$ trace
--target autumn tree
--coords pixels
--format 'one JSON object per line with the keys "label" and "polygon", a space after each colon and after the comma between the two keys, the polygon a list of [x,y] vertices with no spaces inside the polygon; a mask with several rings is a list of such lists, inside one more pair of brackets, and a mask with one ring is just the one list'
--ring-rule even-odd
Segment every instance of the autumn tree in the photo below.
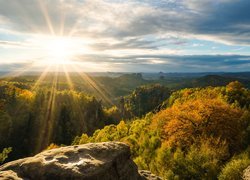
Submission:
{"label": "autumn tree", "polygon": [[235,152],[241,146],[242,140],[242,130],[243,130],[241,118],[244,112],[238,108],[234,108],[225,102],[221,100],[217,99],[200,99],[198,100],[190,100],[184,103],[175,103],[172,107],[165,110],[161,112],[154,117],[154,123],[158,125],[162,131],[162,135],[165,140],[165,143],[172,147],[180,147],[184,148],[189,147],[196,141],[199,140],[201,141],[206,138],[211,137],[216,138],[220,138],[228,143],[232,152]]}
{"label": "autumn tree", "polygon": [[240,82],[236,81],[229,83],[226,87],[226,97],[229,103],[235,103],[235,104],[240,106],[241,107],[249,108],[250,106],[250,91],[245,88],[244,87]]}

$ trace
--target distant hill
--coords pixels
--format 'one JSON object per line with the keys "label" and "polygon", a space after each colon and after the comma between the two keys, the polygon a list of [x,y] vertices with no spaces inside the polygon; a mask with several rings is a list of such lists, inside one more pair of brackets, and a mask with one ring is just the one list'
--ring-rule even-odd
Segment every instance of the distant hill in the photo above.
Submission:
{"label": "distant hill", "polygon": [[[215,86],[224,86],[233,81],[238,81],[245,85],[245,86],[249,88],[250,82],[250,80],[248,79],[243,79],[236,77],[229,76],[211,75],[207,75],[199,78],[197,78],[191,81],[190,85],[192,86],[190,87],[198,87]],[[187,86],[188,88],[188,85]]]}

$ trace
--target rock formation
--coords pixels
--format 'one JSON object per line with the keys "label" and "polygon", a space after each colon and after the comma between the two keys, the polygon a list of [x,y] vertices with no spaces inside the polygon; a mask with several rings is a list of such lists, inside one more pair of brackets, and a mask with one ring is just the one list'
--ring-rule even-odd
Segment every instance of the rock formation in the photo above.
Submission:
{"label": "rock formation", "polygon": [[64,180],[72,179],[95,180],[119,180],[129,180],[160,179],[159,177],[150,174],[150,172],[144,171],[139,172],[135,163],[131,160],[129,147],[126,144],[118,142],[107,142],[103,143],[91,143],[83,145],[70,146],[44,151],[34,157],[30,157],[10,162],[0,166],[0,179],[13,179],[48,180],[60,179]]}
{"label": "rock formation", "polygon": [[250,180],[250,166],[249,166],[244,170],[243,174],[243,178],[242,179],[246,180]]}

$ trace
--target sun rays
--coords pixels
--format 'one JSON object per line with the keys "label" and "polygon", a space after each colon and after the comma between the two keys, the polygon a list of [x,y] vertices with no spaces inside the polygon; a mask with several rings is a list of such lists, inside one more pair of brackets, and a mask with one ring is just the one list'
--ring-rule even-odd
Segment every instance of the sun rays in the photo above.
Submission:
{"label": "sun rays", "polygon": [[[88,65],[83,63],[84,69],[79,65],[80,61],[76,57],[81,53],[87,53],[92,52],[88,48],[88,41],[84,42],[80,39],[73,37],[74,32],[77,31],[77,19],[75,24],[69,32],[68,34],[65,34],[64,27],[64,13],[61,12],[62,17],[60,19],[60,29],[54,29],[53,22],[50,14],[44,1],[38,0],[38,6],[39,6],[45,22],[50,33],[50,35],[38,35],[31,43],[35,47],[31,47],[35,50],[39,50],[40,52],[39,56],[43,56],[42,61],[32,63],[24,67],[18,71],[7,74],[0,78],[9,78],[8,81],[12,78],[21,76],[27,72],[32,72],[34,65],[40,63],[44,66],[43,70],[31,85],[30,90],[35,94],[40,91],[44,91],[46,97],[43,103],[44,110],[43,117],[38,121],[39,127],[38,132],[36,132],[37,136],[37,141],[35,147],[35,152],[39,152],[48,146],[53,139],[53,131],[54,127],[57,123],[56,115],[57,95],[60,91],[59,86],[60,81],[59,77],[66,80],[67,88],[73,93],[78,91],[77,86],[78,83],[85,84],[90,91],[89,93],[95,95],[98,100],[102,100],[106,104],[113,106],[112,97],[108,92],[103,85],[99,84],[94,78],[83,72],[84,71],[89,69]],[[72,98],[70,103],[77,113],[80,119],[84,116],[82,110],[81,105],[78,100]],[[36,32],[37,30],[32,25],[32,17],[25,16],[24,23],[29,23],[30,28]],[[74,70],[74,76],[77,76],[78,82],[70,76]],[[95,65],[91,65],[91,69],[95,69]],[[48,87],[45,92],[44,87]]]}
{"label": "sun rays", "polygon": [[45,20],[47,24],[47,26],[51,34],[53,35],[55,34],[54,30],[53,25],[51,22],[50,16],[48,12],[45,3],[44,5],[44,1],[40,0],[38,0],[40,8],[41,8],[41,11]]}
{"label": "sun rays", "polygon": [[107,91],[103,88],[97,84],[97,82],[86,73],[80,71],[80,70],[77,66],[73,65],[72,66],[74,69],[76,71],[83,81],[87,82],[87,84],[91,87],[93,91],[97,92],[98,96],[99,94],[103,100],[110,105],[113,105],[113,103],[110,98],[111,95],[107,93]]}
{"label": "sun rays", "polygon": [[41,138],[40,139],[42,140],[38,141],[42,143],[38,144],[39,149],[42,149],[48,146],[50,143],[53,133],[53,128],[55,124],[55,108],[56,94],[58,82],[58,71],[55,71],[54,74],[53,82],[52,83],[50,93],[47,107],[46,111],[45,120],[43,124],[44,125],[41,129],[42,134],[39,134]]}

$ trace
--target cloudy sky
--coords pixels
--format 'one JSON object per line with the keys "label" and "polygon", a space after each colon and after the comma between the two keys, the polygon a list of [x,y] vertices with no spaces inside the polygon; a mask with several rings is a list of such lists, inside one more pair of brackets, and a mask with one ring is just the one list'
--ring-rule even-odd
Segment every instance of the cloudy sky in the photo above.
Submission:
{"label": "cloudy sky", "polygon": [[169,72],[249,71],[250,67],[250,0],[159,0],[155,1],[149,0],[130,0],[126,1],[120,0],[0,0],[0,71],[12,71],[24,69],[41,70],[49,64],[77,65],[83,71],[91,71],[156,72],[160,71]]}

